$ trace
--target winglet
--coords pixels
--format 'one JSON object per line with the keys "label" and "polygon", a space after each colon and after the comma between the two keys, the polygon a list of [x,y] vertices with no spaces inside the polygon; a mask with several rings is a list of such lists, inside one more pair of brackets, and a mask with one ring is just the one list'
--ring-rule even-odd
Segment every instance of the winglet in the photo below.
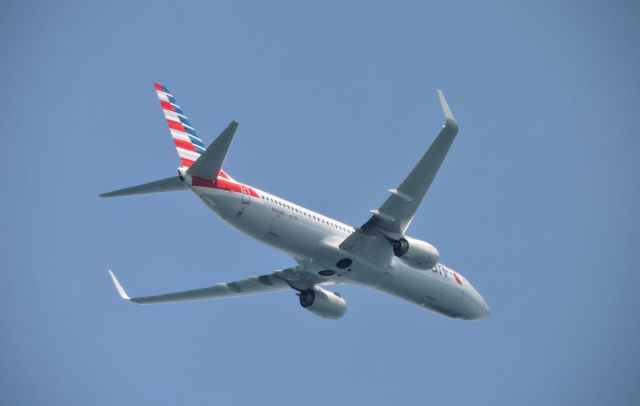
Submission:
{"label": "winglet", "polygon": [[119,282],[114,273],[110,270],[108,270],[110,276],[113,282],[113,283],[119,294],[122,299],[129,301],[130,299],[126,292],[122,286]]}
{"label": "winglet", "polygon": [[454,125],[457,129],[457,123],[449,106],[446,100],[442,91],[438,89],[437,91],[438,95],[446,120],[446,125]]}

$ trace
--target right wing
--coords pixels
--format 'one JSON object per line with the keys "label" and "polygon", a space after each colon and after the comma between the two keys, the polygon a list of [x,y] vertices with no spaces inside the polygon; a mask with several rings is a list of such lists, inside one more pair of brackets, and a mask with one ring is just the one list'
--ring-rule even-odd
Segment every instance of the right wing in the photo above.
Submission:
{"label": "right wing", "polygon": [[254,276],[234,282],[218,284],[204,288],[143,297],[130,297],[124,289],[112,271],[108,271],[115,287],[122,299],[140,304],[151,304],[172,302],[191,301],[253,295],[287,290],[291,289],[302,290],[309,288],[317,284],[323,284],[327,282],[325,279],[306,272],[298,272],[297,268],[289,268],[266,275]]}
{"label": "right wing", "polygon": [[446,120],[445,124],[436,139],[403,182],[395,189],[390,190],[391,194],[379,209],[372,210],[373,216],[363,225],[362,229],[378,229],[394,235],[403,235],[408,227],[425,195],[436,175],[458,131],[458,126],[442,92],[438,90],[439,97]]}

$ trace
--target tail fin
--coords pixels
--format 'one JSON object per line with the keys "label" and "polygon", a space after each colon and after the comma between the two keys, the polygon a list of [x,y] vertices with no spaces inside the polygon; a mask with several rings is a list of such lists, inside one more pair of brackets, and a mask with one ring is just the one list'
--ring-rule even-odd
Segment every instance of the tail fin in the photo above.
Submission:
{"label": "tail fin", "polygon": [[180,107],[173,96],[166,87],[156,82],[154,85],[159,99],[180,159],[183,166],[189,168],[200,156],[205,150],[205,146],[201,139],[198,137],[195,129],[184,114]]}
{"label": "tail fin", "polygon": [[155,88],[183,167],[179,169],[180,175],[114,191],[100,194],[101,197],[108,197],[143,194],[186,190],[187,186],[183,182],[182,177],[185,173],[206,180],[216,180],[218,176],[230,180],[234,180],[221,168],[238,125],[234,120],[226,128],[207,149],[193,127],[166,87],[155,82]]}

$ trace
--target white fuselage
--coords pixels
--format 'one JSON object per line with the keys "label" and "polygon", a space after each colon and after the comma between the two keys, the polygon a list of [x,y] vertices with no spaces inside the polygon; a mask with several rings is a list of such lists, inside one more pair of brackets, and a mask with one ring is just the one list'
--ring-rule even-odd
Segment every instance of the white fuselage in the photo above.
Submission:
{"label": "white fuselage", "polygon": [[[353,227],[319,214],[257,189],[232,181],[237,185],[241,185],[241,191],[191,185],[190,180],[185,180],[195,194],[226,222],[252,237],[287,253],[296,259],[300,268],[335,283],[350,283],[375,288],[421,306],[452,317],[467,319],[485,318],[490,313],[487,304],[476,290],[465,278],[441,264],[427,270],[416,269],[394,256],[387,262],[375,261],[341,249],[339,245],[350,235],[356,231]],[[341,267],[336,264],[345,258],[349,258],[349,265]]]}

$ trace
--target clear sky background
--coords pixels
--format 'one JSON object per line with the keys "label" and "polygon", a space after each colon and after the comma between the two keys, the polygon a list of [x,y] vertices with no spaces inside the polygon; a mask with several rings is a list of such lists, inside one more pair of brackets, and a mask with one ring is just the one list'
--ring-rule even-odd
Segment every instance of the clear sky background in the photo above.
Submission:
{"label": "clear sky background", "polygon": [[[640,9],[634,1],[450,2],[245,2],[11,2],[0,5],[1,165],[4,186],[0,206],[0,405],[219,404],[484,404],[638,404],[640,400],[640,313],[638,309],[639,189]],[[238,299],[141,307],[119,300],[105,270],[111,267],[134,296],[199,287],[265,273],[293,265],[291,259],[231,229],[188,192],[106,200],[97,194],[175,174],[179,162],[152,86],[156,79],[170,88],[207,144],[233,119],[241,123],[225,167],[237,179],[358,227],[404,177],[437,134],[443,121],[435,90],[442,87],[461,127],[458,137],[409,231],[439,247],[443,262],[470,279],[491,305],[492,317],[475,323],[450,319],[372,290],[346,286],[336,288],[350,304],[344,319],[326,322],[301,309],[293,292]]]}

